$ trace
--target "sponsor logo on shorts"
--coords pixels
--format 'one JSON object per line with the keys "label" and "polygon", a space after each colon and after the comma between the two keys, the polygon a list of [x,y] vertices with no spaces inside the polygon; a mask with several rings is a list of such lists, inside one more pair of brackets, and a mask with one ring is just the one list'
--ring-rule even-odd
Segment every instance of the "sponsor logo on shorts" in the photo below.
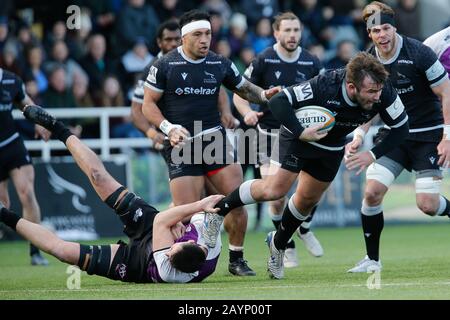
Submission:
{"label": "sponsor logo on shorts", "polygon": [[135,212],[133,219],[134,222],[137,222],[139,218],[143,216],[143,213],[141,208],[138,208]]}
{"label": "sponsor logo on shorts", "polygon": [[117,265],[116,268],[116,273],[121,277],[119,278],[124,279],[126,277],[127,271],[127,267],[126,265],[122,263],[122,264]]}

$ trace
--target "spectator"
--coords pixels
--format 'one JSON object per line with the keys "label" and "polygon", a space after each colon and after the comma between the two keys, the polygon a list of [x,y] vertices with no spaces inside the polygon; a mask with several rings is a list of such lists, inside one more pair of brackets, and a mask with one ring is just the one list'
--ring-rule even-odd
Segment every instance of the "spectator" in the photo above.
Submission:
{"label": "spectator", "polygon": [[106,49],[106,41],[103,35],[99,34],[94,34],[89,37],[87,45],[87,53],[81,62],[83,69],[87,72],[89,80],[89,90],[90,94],[93,99],[95,104],[100,105],[101,101],[101,90],[105,74],[110,73],[117,73],[114,62],[105,57]]}
{"label": "spectator", "polygon": [[240,52],[243,47],[249,44],[249,41],[246,33],[248,28],[246,20],[246,16],[240,13],[234,13],[230,21],[230,26],[229,30],[228,39],[231,50],[231,57],[238,57]]}
{"label": "spectator", "polygon": [[232,14],[231,8],[227,2],[228,1],[220,0],[206,0],[201,7],[201,9],[208,12],[212,12],[219,13],[222,21],[229,21]]}
{"label": "spectator", "polygon": [[[40,94],[47,90],[48,86],[48,82],[47,77],[43,70],[42,71],[43,53],[41,46],[33,46],[27,49],[27,71],[25,77],[35,82],[38,93]],[[35,102],[36,98],[32,97]]]}
{"label": "spectator", "polygon": [[51,53],[51,60],[44,65],[45,70],[48,72],[48,70],[52,69],[55,64],[61,65],[64,67],[66,74],[65,80],[66,82],[66,87],[72,87],[75,75],[80,74],[86,77],[86,73],[79,64],[69,57],[69,53],[68,48],[66,44],[63,40],[56,40],[53,45]]}
{"label": "spectator", "polygon": [[2,52],[5,45],[8,39],[9,31],[8,22],[8,18],[5,16],[0,16],[0,52]]}
{"label": "spectator", "polygon": [[240,72],[242,75],[246,69],[255,58],[255,52],[251,46],[245,46],[247,47],[243,47],[239,54],[239,56],[233,60],[237,68]]}
{"label": "spectator", "polygon": [[76,106],[79,107],[94,107],[95,105],[88,91],[89,83],[89,78],[81,75],[77,75],[74,79],[73,85],[72,88],[72,92],[75,99]]}
{"label": "spectator", "polygon": [[319,39],[322,32],[326,25],[325,20],[323,14],[323,9],[319,5],[317,0],[294,0],[294,1],[291,7],[292,12],[297,15],[302,23],[309,29],[316,39]]}
{"label": "spectator", "polygon": [[2,68],[12,72],[16,74],[21,77],[24,75],[22,73],[23,67],[18,59],[18,51],[17,46],[16,46],[14,41],[10,40],[9,39],[5,45],[4,44],[2,55],[1,53],[0,60],[0,68]]}
{"label": "spectator", "polygon": [[93,31],[103,34],[105,37],[113,31],[114,24],[116,20],[116,16],[114,10],[113,5],[111,0],[94,0],[96,1],[88,0],[75,0],[74,4],[84,8],[88,9],[91,20],[92,27]]}
{"label": "spectator", "polygon": [[278,0],[241,0],[241,4],[242,12],[246,12],[248,23],[251,27],[255,27],[257,23],[260,19],[265,17],[270,18],[278,14],[279,9],[278,8]]}
{"label": "spectator", "polygon": [[160,21],[165,21],[179,17],[183,12],[180,1],[176,0],[156,0],[154,6],[156,8],[158,8],[157,13],[158,17]]}
{"label": "spectator", "polygon": [[156,35],[156,31],[159,24],[159,20],[153,8],[145,3],[145,0],[128,0],[127,3],[120,13],[118,18],[117,29],[116,29],[119,46],[119,55],[121,55],[133,46],[139,37],[143,37],[146,41],[147,46],[153,45]]}
{"label": "spectator", "polygon": [[272,46],[274,44],[274,40],[272,34],[271,22],[269,18],[263,18],[258,21],[256,26],[256,30],[254,34],[252,34],[251,39],[252,47],[256,55],[268,47]]}
{"label": "spectator", "polygon": [[58,21],[54,23],[52,30],[48,33],[44,42],[44,47],[46,52],[51,52],[53,49],[56,42],[62,41],[66,44],[68,52],[67,55],[75,59],[79,58],[79,54],[80,49],[78,44],[69,37],[67,35],[67,29],[66,25],[64,21]]}
{"label": "spectator", "polygon": [[424,40],[421,31],[421,18],[419,5],[417,0],[399,0],[398,5],[395,9],[396,14],[395,21],[396,19],[397,29],[398,33],[402,34],[405,36],[420,40]]}
{"label": "spectator", "polygon": [[211,44],[210,46],[211,50],[217,53],[217,48],[218,42],[226,36],[226,32],[224,24],[224,21],[220,13],[213,10],[208,11],[210,15],[211,29]]}
{"label": "spectator", "polygon": [[54,65],[50,71],[49,78],[49,86],[47,90],[43,95],[43,101],[44,105],[48,108],[72,108],[77,107],[71,88],[67,86],[67,77],[65,69],[63,65]]}
{"label": "spectator", "polygon": [[125,89],[126,89],[134,85],[137,81],[140,74],[151,61],[154,57],[148,50],[145,39],[141,38],[137,38],[136,42],[132,49],[130,50],[122,57],[121,61],[124,68],[125,74]]}
{"label": "spectator", "polygon": [[352,57],[357,53],[357,49],[355,45],[352,41],[346,40],[339,42],[337,49],[337,53],[335,57],[328,62],[325,66],[326,69],[336,69],[340,68],[345,67]]}

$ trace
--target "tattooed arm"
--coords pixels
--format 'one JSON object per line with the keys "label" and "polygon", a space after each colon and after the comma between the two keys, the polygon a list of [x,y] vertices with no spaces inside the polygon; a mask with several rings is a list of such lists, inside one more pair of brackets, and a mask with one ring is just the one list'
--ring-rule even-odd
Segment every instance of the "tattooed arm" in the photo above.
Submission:
{"label": "tattooed arm", "polygon": [[240,88],[233,91],[242,98],[250,102],[260,104],[267,103],[270,98],[282,89],[279,87],[275,87],[267,90],[263,90],[263,89],[247,80],[246,80]]}

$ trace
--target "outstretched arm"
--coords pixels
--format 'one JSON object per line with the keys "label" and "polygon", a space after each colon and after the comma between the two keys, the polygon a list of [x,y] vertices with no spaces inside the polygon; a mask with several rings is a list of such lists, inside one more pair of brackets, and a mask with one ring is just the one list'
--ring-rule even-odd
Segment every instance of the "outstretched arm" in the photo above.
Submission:
{"label": "outstretched arm", "polygon": [[281,91],[281,87],[276,87],[266,90],[263,89],[247,80],[245,80],[243,84],[239,89],[235,89],[234,92],[242,98],[250,102],[260,104],[268,102],[268,98],[269,99],[277,93]]}
{"label": "outstretched arm", "polygon": [[154,220],[153,227],[153,236],[152,249],[155,251],[169,247],[174,243],[174,240],[170,229],[180,221],[197,213],[202,212],[218,212],[219,208],[214,208],[215,204],[225,197],[222,195],[213,195],[199,201],[189,204],[174,207],[157,214]]}

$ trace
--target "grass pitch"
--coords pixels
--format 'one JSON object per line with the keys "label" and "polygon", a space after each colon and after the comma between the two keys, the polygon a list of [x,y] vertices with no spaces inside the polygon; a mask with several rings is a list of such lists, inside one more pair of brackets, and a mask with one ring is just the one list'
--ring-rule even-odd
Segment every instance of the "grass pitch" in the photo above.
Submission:
{"label": "grass pitch", "polygon": [[[436,224],[399,226],[387,225],[383,233],[381,246],[383,270],[379,279],[380,289],[376,289],[376,277],[372,276],[372,290],[366,285],[371,274],[349,274],[345,272],[364,256],[364,246],[361,228],[327,229],[316,229],[315,232],[324,247],[325,255],[319,259],[308,255],[300,239],[296,238],[297,248],[300,258],[300,267],[293,269],[286,269],[284,280],[270,280],[266,272],[266,262],[268,250],[264,242],[265,232],[251,232],[247,234],[245,255],[251,267],[257,272],[257,276],[244,278],[231,276],[227,270],[228,263],[227,238],[223,233],[224,247],[216,273],[202,283],[192,284],[126,284],[82,273],[80,290],[68,290],[67,285],[67,266],[53,258],[49,257],[51,265],[47,267],[33,267],[29,265],[28,246],[26,242],[8,242],[0,243],[0,299],[163,299],[174,300],[197,299],[208,300],[222,299],[226,300],[331,299],[450,299],[450,225],[446,223],[434,223]],[[118,240],[106,239],[95,243],[109,243]]]}

